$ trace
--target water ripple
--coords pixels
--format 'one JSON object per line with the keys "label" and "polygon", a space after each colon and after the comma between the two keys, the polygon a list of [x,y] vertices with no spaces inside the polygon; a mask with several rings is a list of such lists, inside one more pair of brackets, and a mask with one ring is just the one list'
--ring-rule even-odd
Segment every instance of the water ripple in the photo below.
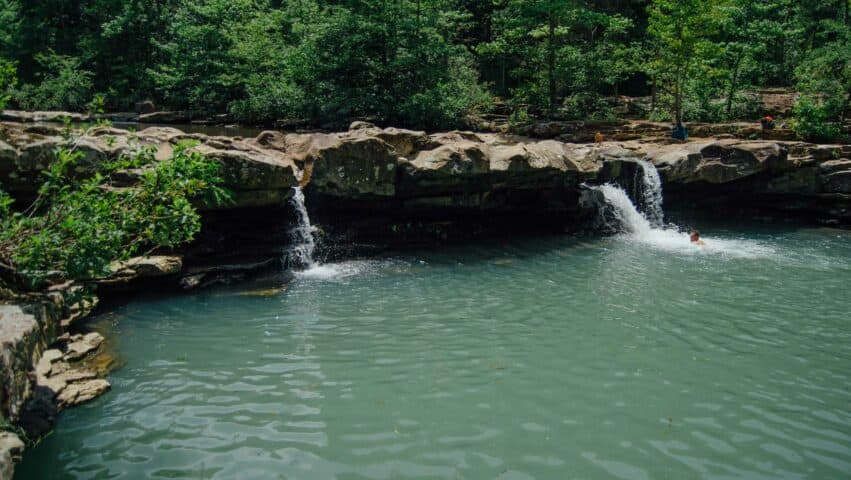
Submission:
{"label": "water ripple", "polygon": [[736,233],[707,229],[706,238],[722,250],[694,250],[678,236],[666,239],[671,248],[657,248],[634,238],[546,239],[406,253],[392,259],[357,261],[314,267],[268,297],[218,292],[131,304],[110,315],[100,327],[120,330],[118,350],[127,366],[112,375],[113,390],[102,399],[64,413],[57,431],[29,453],[19,469],[18,478],[343,478],[765,478],[843,478],[851,475],[851,354],[847,290],[851,277],[851,241],[831,230]]}

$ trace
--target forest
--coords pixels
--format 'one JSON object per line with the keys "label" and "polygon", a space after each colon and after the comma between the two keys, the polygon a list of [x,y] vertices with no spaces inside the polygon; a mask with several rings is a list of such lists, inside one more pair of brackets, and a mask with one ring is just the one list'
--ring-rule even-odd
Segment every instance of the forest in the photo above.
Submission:
{"label": "forest", "polygon": [[782,87],[800,92],[795,109],[798,129],[811,138],[837,136],[848,114],[851,94],[851,21],[848,0],[25,0],[0,0],[0,88],[8,108],[83,111],[94,96],[103,95],[108,110],[127,111],[146,101],[160,109],[185,110],[207,115],[226,114],[231,121],[260,124],[286,119],[323,126],[361,118],[402,126],[435,129],[459,126],[467,114],[502,108],[519,122],[531,115],[565,119],[606,119],[614,117],[610,99],[618,95],[650,97],[647,118],[662,121],[719,121],[760,118],[760,111],[747,92],[766,87]]}

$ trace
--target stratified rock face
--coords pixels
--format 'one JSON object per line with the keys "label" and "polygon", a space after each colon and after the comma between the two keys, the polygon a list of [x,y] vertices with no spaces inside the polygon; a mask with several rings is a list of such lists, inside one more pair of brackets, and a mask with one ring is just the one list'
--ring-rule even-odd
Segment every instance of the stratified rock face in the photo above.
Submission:
{"label": "stratified rock face", "polygon": [[[337,133],[295,134],[267,131],[252,139],[192,135],[173,128],[151,127],[134,134],[118,129],[101,127],[90,130],[76,145],[85,156],[77,168],[84,170],[97,163],[148,144],[156,147],[158,160],[168,159],[177,143],[189,140],[199,142],[195,149],[220,162],[227,186],[234,192],[235,203],[224,208],[282,207],[291,195],[293,185],[305,186],[309,199],[333,210],[380,214],[392,211],[415,217],[427,213],[433,217],[460,212],[520,212],[580,214],[578,188],[582,182],[601,183],[634,174],[636,161],[645,158],[657,166],[667,187],[713,185],[725,191],[730,184],[764,197],[790,195],[818,199],[817,210],[824,210],[828,217],[845,218],[851,181],[850,146],[805,144],[797,142],[723,139],[670,143],[663,139],[591,143],[563,143],[564,135],[552,135],[540,124],[536,136],[556,136],[559,140],[537,140],[517,136],[456,131],[428,135],[424,132],[393,128],[379,128],[365,122],[355,122],[349,131]],[[58,128],[49,125],[0,123],[0,182],[13,193],[35,192],[39,176],[64,141]],[[595,126],[617,128],[619,138],[636,138],[660,128],[660,123],[599,123]],[[115,176],[114,181],[129,185],[140,172],[128,171]],[[547,125],[552,130],[571,127],[586,131],[587,125],[560,122]],[[746,125],[698,126],[709,132],[724,128],[741,130]]]}
{"label": "stratified rock face", "polygon": [[5,110],[0,112],[0,120],[25,123],[26,122],[55,122],[60,123],[66,119],[69,119],[74,122],[82,122],[89,121],[90,117],[84,114],[60,111],[25,111]]}
{"label": "stratified rock face", "polygon": [[310,182],[325,193],[342,197],[355,197],[363,195],[391,196],[395,195],[395,175],[398,159],[394,149],[391,145],[376,137],[364,136],[365,137],[341,138],[331,145],[314,150],[311,154],[312,166]]}
{"label": "stratified rock face", "polygon": [[[131,154],[144,147],[152,146],[157,148],[156,160],[165,161],[172,155],[176,144],[186,141],[198,142],[195,149],[220,163],[225,184],[233,193],[234,203],[226,208],[282,205],[291,196],[291,187],[298,184],[299,169],[293,162],[292,157],[277,149],[269,148],[256,141],[225,137],[212,137],[196,134],[187,134],[177,129],[165,127],[150,127],[133,134],[125,130],[105,127],[97,127],[88,130],[85,135],[75,140],[73,149],[84,154],[76,166],[77,172],[84,173],[95,165],[123,154]],[[69,146],[60,129],[49,125],[0,123],[0,182],[7,191],[24,196],[33,194],[39,187],[41,174],[54,159],[57,149]],[[123,172],[130,182],[137,172]]]}
{"label": "stratified rock face", "polygon": [[18,305],[0,305],[0,407],[4,418],[16,421],[27,398],[31,395],[32,386],[28,373],[33,367],[38,357],[46,346],[45,340],[40,334],[39,324],[34,315],[27,313]]}
{"label": "stratified rock face", "polygon": [[758,176],[761,181],[753,193],[795,194],[802,195],[838,194],[851,195],[851,186],[847,180],[851,174],[851,145],[814,145],[795,142],[768,142],[722,140],[716,141],[693,142],[676,145],[644,145],[642,150],[664,176],[666,184],[687,184],[694,183],[727,184]]}
{"label": "stratified rock face", "polygon": [[712,142],[695,142],[648,151],[648,159],[666,174],[666,179],[670,182],[690,183],[694,182],[725,183],[747,177],[766,170],[783,168],[787,158],[787,148],[781,144],[770,142],[739,142],[732,139]]}

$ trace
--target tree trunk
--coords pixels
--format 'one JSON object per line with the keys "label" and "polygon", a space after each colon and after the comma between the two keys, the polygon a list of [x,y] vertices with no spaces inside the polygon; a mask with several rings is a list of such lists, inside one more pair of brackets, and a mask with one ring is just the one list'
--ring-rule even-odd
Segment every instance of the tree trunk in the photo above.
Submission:
{"label": "tree trunk", "polygon": [[682,102],[681,69],[682,67],[678,65],[676,71],[675,77],[674,94],[674,99],[675,103],[674,108],[675,124],[679,125],[682,121]]}
{"label": "tree trunk", "polygon": [[652,80],[651,78],[651,112],[654,112],[656,109],[656,98],[657,96],[656,81],[654,77]]}
{"label": "tree trunk", "polygon": [[729,90],[728,91],[726,107],[726,115],[728,121],[731,115],[733,101],[733,97],[735,93],[737,84],[739,70],[741,62],[742,55],[738,55],[736,60],[731,74]]}
{"label": "tree trunk", "polygon": [[551,114],[553,112],[556,104],[556,89],[555,66],[555,37],[556,21],[554,13],[549,13],[549,32],[548,59],[547,61],[548,65],[549,95],[549,108]]}

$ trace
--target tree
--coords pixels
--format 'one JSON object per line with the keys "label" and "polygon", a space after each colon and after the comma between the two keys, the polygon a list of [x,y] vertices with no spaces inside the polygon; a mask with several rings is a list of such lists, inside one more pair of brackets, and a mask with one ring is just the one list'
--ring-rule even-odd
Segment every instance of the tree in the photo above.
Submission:
{"label": "tree", "polygon": [[649,7],[648,34],[656,44],[658,56],[651,62],[651,72],[655,77],[656,84],[664,88],[672,96],[673,102],[671,106],[672,115],[676,123],[681,123],[683,118],[683,102],[687,81],[691,78],[700,62],[699,52],[707,47],[708,40],[717,27],[719,0],[653,0]]}
{"label": "tree", "polygon": [[796,129],[801,136],[813,140],[831,140],[838,136],[842,126],[851,111],[851,27],[841,16],[834,20],[825,22],[826,26],[814,41],[822,44],[811,50],[805,59],[796,70],[797,87],[803,94],[796,107]]}
{"label": "tree", "polygon": [[516,99],[542,107],[552,114],[556,111],[561,97],[567,97],[575,113],[586,115],[598,106],[597,97],[604,87],[616,88],[634,66],[634,45],[625,38],[632,24],[626,17],[595,10],[584,1],[542,0],[530,1],[510,0],[494,16],[494,35],[492,41],[478,45],[478,53],[491,61],[511,65],[510,74],[516,86],[512,92]]}
{"label": "tree", "polygon": [[[171,248],[192,240],[201,227],[200,217],[192,201],[215,203],[229,197],[228,193],[222,189],[218,163],[208,160],[185,144],[177,147],[168,161],[154,162],[154,148],[141,149],[138,153],[100,164],[87,175],[82,175],[79,163],[83,156],[72,141],[58,151],[48,169],[43,172],[44,179],[35,201],[23,211],[15,212],[10,207],[12,198],[0,191],[0,279],[27,288],[38,288],[47,277],[59,275],[62,279],[89,279],[110,274],[110,262],[125,260],[135,255],[145,254],[160,248]],[[143,173],[134,187],[117,187],[112,184],[112,175],[118,170],[139,167]]]}
{"label": "tree", "polygon": [[4,110],[10,97],[10,90],[16,83],[16,69],[14,63],[13,63],[0,57],[0,111]]}

